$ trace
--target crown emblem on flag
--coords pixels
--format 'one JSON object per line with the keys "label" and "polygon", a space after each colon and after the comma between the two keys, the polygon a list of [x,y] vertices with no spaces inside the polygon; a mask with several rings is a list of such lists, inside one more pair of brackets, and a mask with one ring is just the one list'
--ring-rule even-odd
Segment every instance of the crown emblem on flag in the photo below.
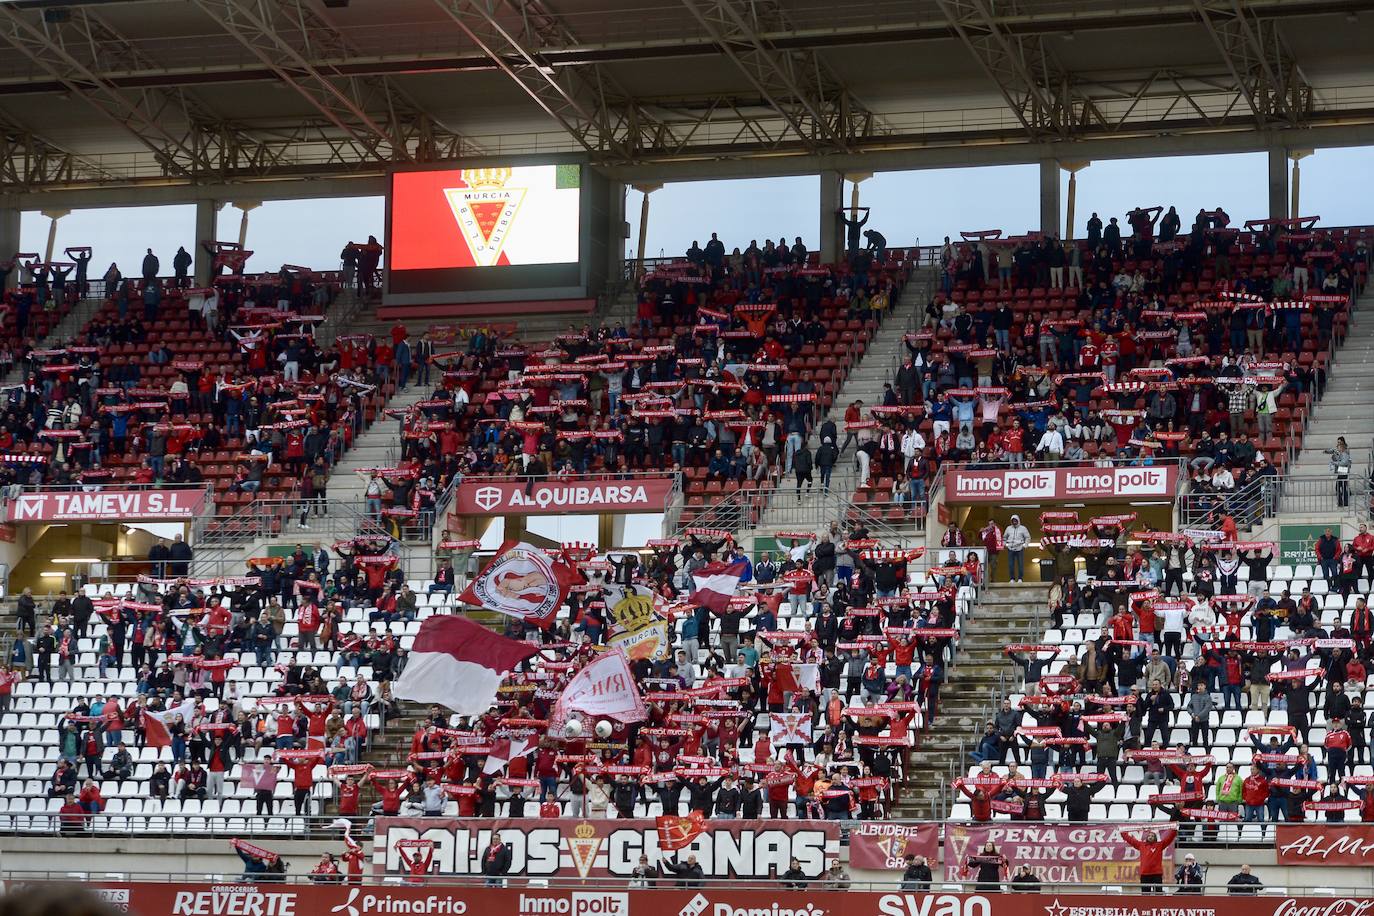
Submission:
{"label": "crown emblem on flag", "polygon": [[512,176],[512,169],[508,167],[469,169],[460,170],[462,179],[470,188],[502,188]]}

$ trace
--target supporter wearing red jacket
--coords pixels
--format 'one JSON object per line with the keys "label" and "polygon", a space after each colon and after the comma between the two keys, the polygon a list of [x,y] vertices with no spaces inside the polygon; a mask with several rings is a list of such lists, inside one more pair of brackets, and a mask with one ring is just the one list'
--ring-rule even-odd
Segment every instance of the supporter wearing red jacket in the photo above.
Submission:
{"label": "supporter wearing red jacket", "polygon": [[338,798],[338,811],[341,816],[357,816],[361,787],[351,774],[338,784],[337,790]]}
{"label": "supporter wearing red jacket", "polygon": [[358,843],[349,842],[346,850],[342,856],[347,865],[348,878],[347,882],[351,885],[361,885],[362,865],[364,854],[362,847]]}
{"label": "supporter wearing red jacket", "polygon": [[292,772],[293,795],[296,815],[309,814],[309,798],[314,786],[314,767],[322,758],[316,754],[305,758],[287,761],[287,765]]}
{"label": "supporter wearing red jacket", "polygon": [[1114,640],[1126,641],[1135,640],[1135,620],[1126,608],[1122,605],[1111,618],[1109,622],[1111,626],[1111,635]]}
{"label": "supporter wearing red jacket", "polygon": [[316,639],[321,623],[321,614],[317,603],[313,600],[307,600],[302,607],[298,615],[299,649],[313,651],[317,649],[317,643]]}
{"label": "supporter wearing red jacket", "polygon": [[410,784],[409,777],[400,780],[392,779],[374,779],[370,774],[364,778],[364,782],[371,781],[380,797],[380,808],[383,815],[394,816],[400,813],[401,801]]}
{"label": "supporter wearing red jacket", "polygon": [[1251,767],[1249,774],[1242,783],[1242,799],[1244,806],[1244,821],[1249,822],[1261,822],[1264,818],[1264,814],[1269,795],[1270,788],[1269,781],[1257,767]]}
{"label": "supporter wearing red jacket", "polygon": [[1360,524],[1358,533],[1351,542],[1350,550],[1358,559],[1360,572],[1358,576],[1369,579],[1374,579],[1374,534],[1370,533],[1366,524]]}
{"label": "supporter wearing red jacket", "polygon": [[992,819],[992,802],[995,796],[1005,788],[1007,782],[993,774],[989,766],[971,780],[961,779],[955,783],[960,792],[969,798],[972,815],[975,821],[984,822]]}
{"label": "supporter wearing red jacket", "polygon": [[1338,781],[1344,777],[1350,749],[1353,743],[1352,738],[1343,721],[1334,717],[1330,722],[1327,734],[1323,742],[1325,750],[1325,762],[1329,781]]}
{"label": "supporter wearing red jacket", "polygon": [[1143,893],[1163,893],[1162,878],[1164,869],[1163,854],[1172,842],[1177,832],[1174,828],[1157,832],[1146,829],[1139,838],[1129,831],[1122,831],[1121,835],[1123,840],[1140,852],[1140,873]]}
{"label": "supporter wearing red jacket", "polygon": [[544,802],[550,794],[557,796],[558,773],[557,756],[557,750],[551,745],[547,745],[540,748],[536,755],[534,765],[534,777],[540,781],[540,792],[539,803]]}

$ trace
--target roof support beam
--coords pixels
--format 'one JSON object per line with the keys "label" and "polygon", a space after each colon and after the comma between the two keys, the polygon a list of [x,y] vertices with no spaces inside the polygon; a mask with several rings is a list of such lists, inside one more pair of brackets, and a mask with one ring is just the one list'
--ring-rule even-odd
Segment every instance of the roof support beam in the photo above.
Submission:
{"label": "roof support beam", "polygon": [[1076,124],[1102,120],[1091,101],[1079,95],[1069,74],[1052,59],[1040,36],[1025,37],[1008,31],[996,18],[990,0],[936,0],[952,28],[996,87],[1019,122],[1035,138],[1068,136]]}
{"label": "roof support beam", "polygon": [[483,0],[436,0],[438,7],[450,16],[460,29],[493,63],[522,89],[540,109],[552,118],[588,152],[608,155],[627,161],[632,158],[628,147],[613,136],[606,118],[604,106],[579,98],[579,87],[569,71],[558,72],[541,60],[537,51],[526,47],[497,17],[495,9]]}
{"label": "roof support beam", "polygon": [[720,49],[729,58],[804,144],[815,150],[830,148],[847,153],[851,136],[857,131],[862,136],[872,132],[873,116],[840,85],[814,51],[775,49],[762,38],[764,28],[780,22],[760,22],[760,9],[770,13],[779,21],[786,15],[777,3],[754,3],[745,8],[739,0],[681,0]]}
{"label": "roof support beam", "polygon": [[1273,20],[1259,18],[1251,13],[1242,0],[1194,0],[1197,11],[1243,94],[1260,127],[1275,121],[1291,126],[1299,123],[1313,106],[1313,90],[1288,51]]}
{"label": "roof support beam", "polygon": [[281,79],[305,99],[348,138],[362,146],[376,160],[411,161],[410,152],[368,114],[358,98],[309,62],[304,53],[280,35],[278,17],[283,5],[265,0],[191,0],[194,4],[207,14]]}
{"label": "roof support beam", "polygon": [[75,97],[84,100],[106,118],[123,128],[156,156],[160,165],[167,173],[187,176],[191,174],[195,155],[183,142],[165,129],[156,115],[151,115],[70,54],[22,12],[8,5],[0,5],[0,37],[62,84]]}

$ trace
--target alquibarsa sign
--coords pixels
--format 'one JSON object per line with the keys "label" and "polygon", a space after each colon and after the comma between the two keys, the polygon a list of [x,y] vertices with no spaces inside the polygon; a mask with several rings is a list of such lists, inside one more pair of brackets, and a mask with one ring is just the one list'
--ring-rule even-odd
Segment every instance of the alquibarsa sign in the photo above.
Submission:
{"label": "alquibarsa sign", "polygon": [[613,513],[655,513],[663,511],[673,491],[674,478],[665,476],[613,479],[568,481],[552,478],[535,482],[491,480],[464,481],[458,485],[454,499],[454,512],[465,515]]}
{"label": "alquibarsa sign", "polygon": [[948,468],[945,473],[946,500],[950,503],[1008,503],[1062,500],[1094,500],[1173,499],[1177,484],[1177,469],[1173,464],[1155,466],[1003,469],[995,470],[972,470],[959,467]]}
{"label": "alquibarsa sign", "polygon": [[27,492],[8,502],[6,520],[13,523],[32,522],[113,522],[131,520],[149,520],[182,521],[194,518],[205,509],[208,494],[203,487],[165,490],[128,490],[108,489],[86,492]]}

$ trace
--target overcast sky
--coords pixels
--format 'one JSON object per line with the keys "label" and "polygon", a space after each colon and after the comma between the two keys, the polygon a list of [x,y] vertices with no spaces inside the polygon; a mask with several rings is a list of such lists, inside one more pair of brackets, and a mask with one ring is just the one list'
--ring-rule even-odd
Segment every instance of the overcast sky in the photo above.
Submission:
{"label": "overcast sky", "polygon": [[[930,245],[962,230],[1002,228],[1013,235],[1039,226],[1038,165],[880,173],[860,186],[861,204],[873,206],[870,226],[883,232],[892,246]],[[818,178],[806,177],[669,184],[651,196],[647,255],[680,255],[694,239],[704,241],[715,230],[729,248],[747,246],[750,239],[802,236],[809,248],[818,246]],[[1267,214],[1267,158],[1263,153],[1220,156],[1096,162],[1079,174],[1076,219],[1079,237],[1090,212],[1120,216],[1133,206],[1176,205],[1187,226],[1198,208],[1225,207],[1236,225]],[[381,197],[269,202],[249,215],[247,246],[254,251],[249,270],[274,270],[284,263],[327,269],[337,267],[339,250],[349,241],[384,234],[384,208]],[[56,257],[68,246],[92,245],[98,276],[114,260],[128,274],[136,271],[146,247],[153,247],[167,271],[178,245],[193,246],[194,210],[193,206],[78,210],[58,222]],[[1325,226],[1374,223],[1374,196],[1367,187],[1374,170],[1374,148],[1318,150],[1302,162],[1301,207],[1304,215],[1320,215]],[[24,212],[21,227],[22,247],[40,253],[47,241],[48,220],[36,212]],[[219,213],[218,239],[237,241],[241,212],[227,204]],[[640,195],[631,190],[625,207],[630,224],[627,254],[637,245]],[[1060,182],[1066,196],[1068,175]]]}

